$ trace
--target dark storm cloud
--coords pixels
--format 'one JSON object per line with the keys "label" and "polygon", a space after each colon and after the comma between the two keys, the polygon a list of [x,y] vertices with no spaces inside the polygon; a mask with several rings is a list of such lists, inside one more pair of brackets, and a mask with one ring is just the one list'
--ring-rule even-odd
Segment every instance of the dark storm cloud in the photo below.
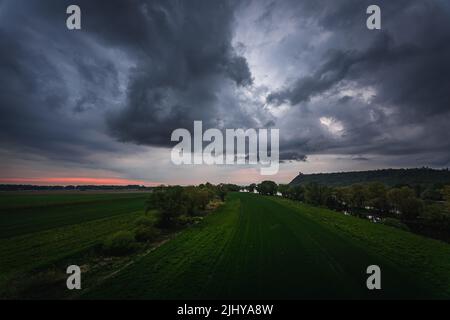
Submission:
{"label": "dark storm cloud", "polygon": [[392,40],[387,33],[379,33],[375,38],[373,45],[369,48],[362,52],[354,50],[345,51],[335,50],[330,50],[324,57],[325,61],[316,72],[311,75],[306,76],[296,80],[292,87],[270,94],[267,99],[269,103],[280,103],[288,101],[291,105],[296,105],[300,103],[309,101],[311,97],[318,95],[330,89],[344,80],[354,80],[360,77],[366,77],[380,68],[389,66],[405,59],[417,56],[419,48],[412,46],[407,46],[393,47]]}
{"label": "dark storm cloud", "polygon": [[433,42],[423,38],[422,46],[410,43],[396,45],[388,33],[381,33],[375,37],[373,46],[364,51],[330,51],[324,63],[313,75],[300,78],[289,88],[268,95],[268,102],[275,103],[288,102],[293,105],[309,101],[312,97],[323,93],[337,85],[342,81],[360,81],[367,85],[372,85],[377,87],[379,93],[376,100],[379,103],[391,103],[398,107],[404,107],[410,109],[403,115],[419,115],[447,112],[450,104],[450,96],[447,91],[450,86],[450,61],[448,57],[450,53],[450,32],[442,37],[436,37]]}
{"label": "dark storm cloud", "polygon": [[[65,12],[64,1],[3,1],[0,5],[0,124],[1,128],[0,139],[2,147],[18,152],[38,154],[42,156],[65,161],[84,162],[93,150],[104,151],[116,150],[112,145],[102,142],[98,133],[101,126],[100,115],[97,111],[81,118],[80,114],[90,109],[100,109],[108,106],[109,100],[117,97],[118,87],[118,73],[112,61],[104,56],[103,52],[91,44],[89,35],[78,33],[70,33],[65,26]],[[46,7],[59,9],[59,15],[52,15],[52,11],[47,11]]]}
{"label": "dark storm cloud", "polygon": [[301,154],[294,152],[283,152],[279,154],[280,160],[280,162],[298,161],[305,162],[307,161],[307,156],[303,154]]}
{"label": "dark storm cloud", "polygon": [[149,3],[145,8],[145,18],[138,20],[141,29],[150,30],[154,35],[143,34],[143,39],[135,40],[139,43],[146,43],[145,54],[138,57],[137,64],[130,78],[126,105],[122,110],[109,114],[108,123],[112,133],[121,140],[140,144],[170,146],[170,133],[177,128],[191,128],[194,120],[202,120],[206,127],[217,127],[241,125],[245,127],[254,126],[252,118],[239,108],[233,96],[227,97],[238,86],[247,86],[252,84],[251,74],[245,58],[237,55],[231,45],[234,6],[228,1],[195,1],[193,2],[178,2],[175,7],[171,2]]}
{"label": "dark storm cloud", "polygon": [[[243,126],[255,126],[252,117],[240,109],[232,93],[236,86],[248,86],[252,84],[252,78],[246,60],[235,52],[231,44],[233,32],[235,1],[153,1],[135,0],[131,1],[116,0],[107,2],[97,1],[78,1],[83,13],[83,32],[103,46],[120,50],[130,61],[131,69],[127,79],[125,100],[119,110],[109,110],[106,121],[109,133],[121,141],[148,145],[171,146],[170,135],[174,129],[191,127],[194,120],[202,120],[207,127],[218,127],[232,123],[239,123]],[[68,3],[56,5],[52,3],[47,6],[39,6],[39,11],[56,19]],[[78,64],[82,78],[95,82],[98,73],[106,72],[111,65],[105,63],[102,71],[89,72],[90,68],[83,68],[84,64]],[[96,103],[86,103],[87,96],[80,99],[74,109],[77,113]]]}
{"label": "dark storm cloud", "polygon": [[[404,155],[423,152],[439,152],[450,147],[449,134],[446,123],[450,120],[450,11],[444,1],[378,1],[382,14],[382,31],[369,31],[365,26],[365,8],[372,3],[361,1],[340,1],[338,6],[320,6],[327,1],[301,1],[292,4],[298,19],[307,14],[315,17],[316,24],[330,35],[326,42],[314,50],[321,53],[311,73],[302,75],[279,90],[271,92],[267,97],[267,102],[275,106],[287,103],[293,107],[287,116],[298,120],[295,126],[285,119],[279,120],[291,128],[306,128],[309,134],[300,134],[282,142],[284,149],[301,152],[330,152],[356,154],[369,153],[392,155],[397,154]],[[344,129],[338,136],[324,132],[324,127],[318,120],[322,117],[332,118],[340,123]],[[344,90],[357,92],[369,88],[375,92],[369,101],[348,96],[338,97]]]}
{"label": "dark storm cloud", "polygon": [[76,1],[82,9],[82,31],[68,31],[65,26],[66,8],[73,1],[2,1],[0,9],[1,18],[0,27],[0,102],[1,146],[41,153],[52,158],[65,158],[79,161],[94,151],[114,151],[114,143],[105,141],[104,132],[119,140],[140,144],[169,146],[170,134],[175,128],[192,126],[193,120],[203,120],[208,126],[218,126],[233,122],[246,126],[253,124],[252,116],[241,111],[233,95],[234,88],[252,85],[251,74],[246,60],[235,52],[231,45],[234,1],[121,1]]}
{"label": "dark storm cloud", "polygon": [[[323,153],[344,154],[362,161],[371,154],[397,155],[416,158],[422,152],[439,164],[447,162],[450,145],[448,126],[450,119],[450,11],[448,2],[437,0],[423,1],[419,0],[375,1],[382,9],[382,31],[369,31],[366,27],[366,8],[372,1],[351,0],[209,1],[80,0],[75,2],[82,8],[82,31],[70,31],[65,28],[66,7],[74,1],[36,1],[2,0],[0,5],[0,139],[2,148],[65,161],[88,163],[90,155],[103,152],[122,153],[125,143],[152,146],[169,146],[171,132],[177,128],[192,128],[194,120],[202,120],[205,128],[280,128],[281,160],[306,161],[306,154]],[[245,54],[253,36],[264,32],[264,42],[275,47],[275,54],[264,64],[285,78],[283,87],[270,83],[258,86],[253,74],[266,47],[256,46],[257,55],[249,56]],[[253,6],[262,14],[239,17],[247,22],[248,42],[233,43],[238,23],[236,15]],[[294,74],[284,75],[290,70],[299,70]]]}

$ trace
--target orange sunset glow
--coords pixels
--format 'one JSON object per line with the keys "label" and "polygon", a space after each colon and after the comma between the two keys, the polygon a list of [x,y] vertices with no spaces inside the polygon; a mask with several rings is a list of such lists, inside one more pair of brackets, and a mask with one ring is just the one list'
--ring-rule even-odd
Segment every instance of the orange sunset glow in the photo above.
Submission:
{"label": "orange sunset glow", "polygon": [[142,180],[135,180],[119,178],[106,178],[84,177],[41,177],[37,178],[0,178],[0,184],[26,184],[49,185],[73,185],[71,184],[80,185],[139,185],[152,186],[159,185],[159,183],[146,181]]}

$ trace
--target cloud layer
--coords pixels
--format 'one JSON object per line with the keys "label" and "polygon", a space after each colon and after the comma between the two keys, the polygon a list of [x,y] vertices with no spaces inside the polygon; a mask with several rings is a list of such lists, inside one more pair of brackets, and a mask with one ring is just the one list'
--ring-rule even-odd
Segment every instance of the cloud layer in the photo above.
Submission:
{"label": "cloud layer", "polygon": [[[311,171],[324,170],[316,157],[322,155],[330,162],[330,168],[338,169],[330,159],[344,159],[368,168],[378,165],[407,166],[415,165],[448,166],[450,162],[450,137],[448,126],[450,118],[450,6],[443,0],[377,1],[382,11],[382,31],[366,29],[366,9],[370,1],[350,0],[334,1],[328,0],[176,1],[113,0],[109,2],[81,0],[76,3],[82,8],[82,31],[69,31],[65,26],[67,1],[41,1],[1,0],[0,5],[0,152],[4,165],[0,176],[53,175],[52,167],[61,171],[105,175],[123,178],[164,181],[173,169],[166,158],[170,145],[170,133],[177,128],[192,128],[194,120],[202,120],[205,128],[250,128],[273,127],[280,129],[281,155],[289,171],[296,172],[294,164],[309,165]],[[231,168],[204,168],[205,179],[215,176],[231,176]],[[182,181],[189,181],[192,171],[173,170]],[[148,164],[143,165],[142,156],[152,154]]]}

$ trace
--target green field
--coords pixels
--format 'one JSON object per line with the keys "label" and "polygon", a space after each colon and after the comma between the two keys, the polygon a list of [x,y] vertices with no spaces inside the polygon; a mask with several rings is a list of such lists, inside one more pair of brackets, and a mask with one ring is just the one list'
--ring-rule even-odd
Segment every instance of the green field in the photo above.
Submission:
{"label": "green field", "polygon": [[0,197],[0,295],[7,287],[10,280],[19,277],[25,273],[36,269],[43,268],[78,255],[93,247],[115,232],[129,228],[137,217],[143,214],[144,202],[146,195],[142,193],[72,194],[14,194],[2,193]]}
{"label": "green field", "polygon": [[103,194],[75,193],[62,194],[60,193],[50,194],[40,194],[0,193],[0,239],[12,237],[55,228],[94,220],[139,210],[143,209],[146,193],[107,193]]}
{"label": "green field", "polygon": [[[172,239],[157,247],[144,248],[135,254],[111,264],[108,257],[93,258],[89,253],[107,237],[118,231],[131,230],[136,219],[143,214],[146,194],[111,193],[107,194],[19,194],[0,194],[0,295],[9,296],[77,298],[86,298],[191,299],[247,298],[256,299],[369,298],[450,298],[450,245],[386,226],[280,198],[241,193],[230,193],[225,204],[209,215],[200,223],[171,235]],[[26,279],[37,270],[57,270],[59,274],[55,287],[49,290],[43,285],[31,287],[31,292],[13,291],[18,279]],[[88,271],[83,276],[83,291],[69,294],[65,287],[65,266],[69,264],[84,265]],[[366,267],[373,264],[381,266],[382,275],[382,291],[369,291],[366,287]]]}
{"label": "green field", "polygon": [[[373,224],[367,221],[342,215],[325,209],[317,208],[277,198],[269,198],[251,194],[232,194],[225,205],[201,224],[186,230],[174,239],[148,254],[104,283],[85,292],[83,298],[195,299],[233,298],[272,299],[323,298],[338,299],[351,298],[390,298],[394,299],[413,298],[450,298],[450,245],[441,242],[428,239],[386,226]],[[370,291],[366,289],[366,267],[373,264],[380,265],[382,273],[382,291]]]}

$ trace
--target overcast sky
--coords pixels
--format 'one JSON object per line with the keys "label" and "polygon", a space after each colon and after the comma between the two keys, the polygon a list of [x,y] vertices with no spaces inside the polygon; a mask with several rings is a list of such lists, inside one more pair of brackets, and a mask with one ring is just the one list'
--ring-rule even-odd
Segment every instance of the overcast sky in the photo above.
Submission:
{"label": "overcast sky", "polygon": [[[269,178],[281,182],[289,182],[299,172],[325,172],[397,167],[429,166],[438,168],[450,166],[450,6],[447,0],[297,0],[211,1],[78,0],[38,1],[0,0],[0,183],[72,184],[85,183],[113,183],[178,184],[232,182],[241,184],[265,180],[256,166],[174,166],[170,159],[172,131],[177,128],[192,128],[194,120],[202,120],[204,128],[279,128],[282,163],[279,174]],[[66,7],[78,3],[82,12],[82,30],[70,31],[66,28]],[[382,15],[382,30],[368,30],[366,8],[372,4],[380,5]]]}

